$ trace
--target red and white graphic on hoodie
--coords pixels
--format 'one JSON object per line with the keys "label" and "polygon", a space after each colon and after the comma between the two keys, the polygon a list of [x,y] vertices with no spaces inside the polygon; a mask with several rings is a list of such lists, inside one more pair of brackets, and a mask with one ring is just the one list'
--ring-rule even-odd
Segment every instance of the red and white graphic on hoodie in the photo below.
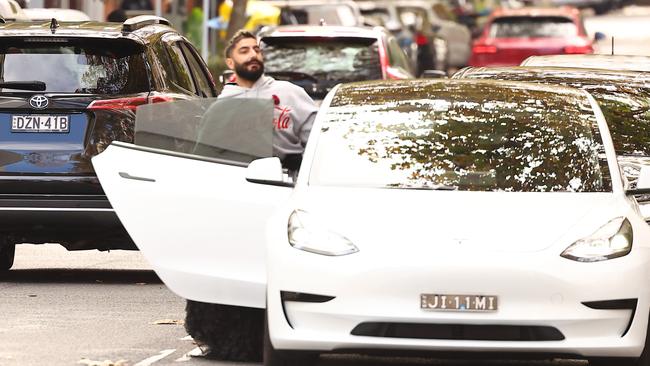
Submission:
{"label": "red and white graphic on hoodie", "polygon": [[291,108],[287,106],[280,106],[280,100],[278,96],[274,94],[272,97],[274,104],[274,117],[273,124],[276,129],[288,129],[290,124],[290,120]]}

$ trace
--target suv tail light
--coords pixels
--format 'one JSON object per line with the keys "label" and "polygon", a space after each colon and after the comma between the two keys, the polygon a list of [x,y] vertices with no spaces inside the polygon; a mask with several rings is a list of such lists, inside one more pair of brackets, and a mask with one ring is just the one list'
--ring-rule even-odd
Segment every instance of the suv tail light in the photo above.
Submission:
{"label": "suv tail light", "polygon": [[590,44],[585,46],[566,46],[564,49],[564,53],[569,54],[582,54],[593,53],[593,48]]}
{"label": "suv tail light", "polygon": [[164,102],[173,101],[173,97],[164,95],[155,95],[147,97],[137,97],[121,98],[102,100],[95,100],[86,108],[90,110],[126,110],[135,111],[138,106],[146,104],[150,104]]}
{"label": "suv tail light", "polygon": [[493,54],[497,52],[497,47],[492,45],[474,45],[472,51],[475,54]]}

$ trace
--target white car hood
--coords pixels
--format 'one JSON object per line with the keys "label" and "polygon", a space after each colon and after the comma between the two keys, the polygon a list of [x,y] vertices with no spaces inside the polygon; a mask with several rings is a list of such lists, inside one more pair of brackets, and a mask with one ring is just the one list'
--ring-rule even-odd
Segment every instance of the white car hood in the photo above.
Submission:
{"label": "white car hood", "polygon": [[309,187],[292,200],[292,208],[306,211],[333,231],[348,238],[363,251],[429,248],[440,250],[463,248],[478,251],[534,252],[542,250],[560,243],[563,249],[578,239],[588,236],[615,217],[624,216],[629,213],[630,207],[623,197],[608,193],[531,193],[432,191],[387,189],[356,189]]}

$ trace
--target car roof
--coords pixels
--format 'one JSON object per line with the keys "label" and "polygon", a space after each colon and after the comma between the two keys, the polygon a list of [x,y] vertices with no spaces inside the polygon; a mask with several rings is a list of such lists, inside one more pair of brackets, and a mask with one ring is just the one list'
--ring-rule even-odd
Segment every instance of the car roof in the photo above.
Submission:
{"label": "car roof", "polygon": [[73,22],[58,22],[55,32],[52,31],[52,25],[51,21],[21,22],[23,21],[0,23],[0,37],[49,37],[54,38],[59,37],[82,38],[104,38],[108,39],[127,38],[141,43],[145,43],[147,38],[152,34],[161,33],[174,30],[168,25],[172,25],[165,19],[151,16],[142,16],[131,18],[123,23],[97,22],[93,21]]}
{"label": "car roof", "polygon": [[601,69],[573,68],[563,67],[509,66],[503,67],[469,67],[460,71],[451,78],[460,79],[470,76],[492,76],[497,77],[505,75],[530,75],[531,80],[543,80],[544,76],[551,77],[561,77],[567,79],[592,79],[596,84],[605,81],[613,83],[638,84],[645,84],[650,82],[650,73],[624,71]]}
{"label": "car roof", "polygon": [[522,62],[521,66],[550,66],[574,68],[595,68],[624,71],[641,71],[650,72],[650,56],[632,55],[611,55],[583,54],[579,55],[575,54],[569,55],[558,55],[536,56],[531,56]]}
{"label": "car roof", "polygon": [[377,39],[388,33],[383,27],[371,27],[333,26],[295,25],[289,25],[270,28],[262,31],[258,34],[259,38],[283,37],[343,37],[370,38]]}
{"label": "car roof", "polygon": [[492,18],[505,17],[516,17],[520,16],[525,17],[548,16],[576,17],[580,14],[577,8],[566,6],[562,6],[560,7],[551,7],[547,8],[527,7],[515,9],[513,8],[500,8],[495,10],[492,14]]}

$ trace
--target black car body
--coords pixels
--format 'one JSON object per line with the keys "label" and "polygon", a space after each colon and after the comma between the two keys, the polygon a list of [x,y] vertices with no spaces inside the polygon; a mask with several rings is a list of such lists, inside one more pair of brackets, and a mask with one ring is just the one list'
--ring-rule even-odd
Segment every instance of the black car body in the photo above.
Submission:
{"label": "black car body", "polygon": [[174,100],[216,96],[215,84],[205,64],[193,46],[164,19],[150,16],[141,16],[119,23],[76,22],[72,23],[54,21],[39,23],[7,22],[0,25],[0,175],[0,270],[11,268],[16,243],[59,243],[69,250],[92,249],[136,249],[107,200],[94,172],[90,159],[99,153],[114,140],[132,142],[134,138],[135,109],[140,105]]}

